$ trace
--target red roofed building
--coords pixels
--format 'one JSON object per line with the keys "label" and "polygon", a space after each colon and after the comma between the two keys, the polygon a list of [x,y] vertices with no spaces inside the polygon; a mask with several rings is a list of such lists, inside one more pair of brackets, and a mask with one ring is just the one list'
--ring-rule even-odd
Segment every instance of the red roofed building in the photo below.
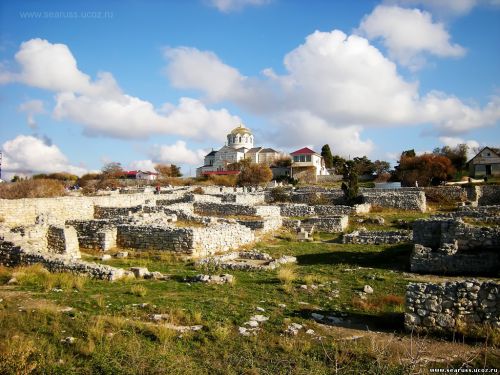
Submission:
{"label": "red roofed building", "polygon": [[294,178],[303,179],[316,179],[316,176],[325,175],[329,175],[327,170],[322,156],[318,153],[308,147],[304,147],[291,153],[292,159],[292,173]]}

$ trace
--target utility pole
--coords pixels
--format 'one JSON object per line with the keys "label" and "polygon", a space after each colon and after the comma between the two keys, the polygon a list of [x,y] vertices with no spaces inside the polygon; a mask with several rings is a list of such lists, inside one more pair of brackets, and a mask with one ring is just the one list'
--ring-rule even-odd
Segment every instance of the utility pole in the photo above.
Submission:
{"label": "utility pole", "polygon": [[1,180],[2,164],[2,160],[3,156],[2,152],[0,152],[0,180]]}

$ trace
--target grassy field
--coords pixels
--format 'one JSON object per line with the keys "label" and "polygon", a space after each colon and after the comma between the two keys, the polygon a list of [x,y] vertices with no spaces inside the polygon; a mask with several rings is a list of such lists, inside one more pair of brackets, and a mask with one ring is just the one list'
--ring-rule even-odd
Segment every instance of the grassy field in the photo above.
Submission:
{"label": "grassy field", "polygon": [[[410,244],[380,246],[342,245],[338,235],[319,233],[313,242],[297,242],[291,233],[284,231],[263,239],[254,247],[274,255],[295,255],[298,261],[296,265],[266,272],[231,272],[236,280],[233,284],[213,285],[184,282],[185,277],[212,270],[197,270],[190,261],[155,252],[132,252],[128,259],[112,259],[107,263],[118,267],[143,266],[172,276],[168,281],[127,280],[110,283],[66,274],[49,274],[40,267],[9,269],[0,267],[0,374],[50,373],[65,374],[204,374],[389,374],[426,373],[429,367],[460,366],[465,363],[477,367],[500,367],[499,350],[491,340],[476,342],[462,338],[419,337],[403,331],[404,294],[407,282],[446,279],[408,274]],[[237,330],[256,313],[269,318],[255,335],[241,336]],[[423,215],[392,212],[376,213],[386,219],[385,227],[392,227],[396,218],[415,219]],[[312,313],[338,317],[342,322],[335,325],[320,324],[311,318]],[[202,330],[181,333],[171,327],[202,325]],[[292,322],[304,326],[296,336],[284,332]],[[375,292],[363,299],[358,294],[367,283]],[[151,319],[151,314],[163,314],[164,320],[158,323]],[[96,261],[96,254],[86,254],[84,258]],[[17,279],[17,284],[6,284],[13,276]],[[66,337],[74,337],[74,342],[67,342]]]}

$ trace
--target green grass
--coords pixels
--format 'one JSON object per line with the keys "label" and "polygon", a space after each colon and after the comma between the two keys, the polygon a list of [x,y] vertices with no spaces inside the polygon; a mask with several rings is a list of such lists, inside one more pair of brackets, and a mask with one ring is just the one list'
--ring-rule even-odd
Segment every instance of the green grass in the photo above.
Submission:
{"label": "green grass", "polygon": [[[231,271],[237,280],[235,284],[213,285],[183,282],[183,278],[200,273],[191,261],[156,252],[131,251],[127,259],[113,259],[104,263],[119,267],[143,266],[173,276],[169,281],[139,280],[126,280],[114,282],[87,280],[68,274],[49,274],[39,267],[16,269],[0,268],[0,283],[4,284],[15,274],[20,282],[14,286],[0,286],[0,369],[0,373],[92,373],[113,374],[117,373],[240,374],[320,374],[339,373],[400,374],[409,373],[409,365],[398,361],[388,345],[375,349],[373,342],[366,339],[349,342],[339,341],[336,331],[315,324],[310,316],[313,311],[325,314],[347,314],[355,326],[388,332],[396,332],[400,337],[409,339],[402,326],[404,289],[410,280],[407,274],[411,245],[343,245],[338,234],[315,233],[315,242],[297,242],[284,231],[255,244],[257,248],[274,256],[295,255],[298,263],[288,271],[251,272]],[[203,324],[202,331],[180,334],[164,326],[150,322],[149,314],[167,314],[169,323],[181,325]],[[257,313],[270,317],[257,336],[242,337],[236,329]],[[323,338],[319,340],[302,333],[295,337],[283,336],[283,330],[293,321],[315,330]],[[374,214],[384,216],[389,227],[392,219],[403,217],[412,220],[426,215],[391,211]],[[366,284],[372,286],[375,292],[363,301],[356,294]],[[60,342],[67,335],[77,338],[73,345]],[[301,289],[300,284],[318,285],[317,289]],[[88,253],[83,259],[95,260],[96,256]],[[489,356],[485,362],[494,364],[495,356]],[[71,311],[61,312],[60,307],[73,307]],[[257,312],[256,307],[263,307],[266,312]]]}

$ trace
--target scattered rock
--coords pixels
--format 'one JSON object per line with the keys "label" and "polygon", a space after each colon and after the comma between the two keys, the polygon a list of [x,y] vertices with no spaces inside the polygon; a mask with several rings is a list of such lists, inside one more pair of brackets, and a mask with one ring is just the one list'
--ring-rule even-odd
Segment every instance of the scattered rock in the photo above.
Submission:
{"label": "scattered rock", "polygon": [[303,327],[301,324],[295,323],[291,323],[286,329],[284,332],[285,334],[292,335],[296,336]]}
{"label": "scattered rock", "polygon": [[373,292],[373,288],[369,285],[365,285],[363,288],[363,292],[368,294],[372,294]]}
{"label": "scattered rock", "polygon": [[105,254],[101,256],[100,259],[102,261],[107,261],[111,259],[112,258],[111,255],[107,254]]}
{"label": "scattered rock", "polygon": [[316,313],[311,313],[311,317],[315,320],[316,320],[320,321],[324,319],[324,315]]}
{"label": "scattered rock", "polygon": [[134,274],[136,278],[143,278],[145,275],[150,273],[148,269],[144,267],[131,267],[129,270]]}
{"label": "scattered rock", "polygon": [[260,312],[265,312],[265,309],[263,308],[258,306],[257,308],[256,306],[256,310]]}
{"label": "scattered rock", "polygon": [[12,278],[8,280],[7,285],[16,285],[18,284],[18,280],[14,277],[12,277]]}
{"label": "scattered rock", "polygon": [[61,342],[66,344],[70,344],[70,345],[75,343],[76,339],[75,337],[69,336],[63,339],[61,339]]}
{"label": "scattered rock", "polygon": [[122,251],[115,254],[116,258],[127,258],[128,256],[128,252],[126,251]]}
{"label": "scattered rock", "polygon": [[264,315],[260,315],[256,314],[258,315],[254,315],[251,317],[250,318],[251,321],[262,322],[269,320],[269,317],[263,316]]}
{"label": "scattered rock", "polygon": [[219,284],[230,283],[234,282],[234,276],[229,274],[214,275],[210,275],[200,274],[188,279],[188,281],[195,282],[211,283],[215,284]]}

